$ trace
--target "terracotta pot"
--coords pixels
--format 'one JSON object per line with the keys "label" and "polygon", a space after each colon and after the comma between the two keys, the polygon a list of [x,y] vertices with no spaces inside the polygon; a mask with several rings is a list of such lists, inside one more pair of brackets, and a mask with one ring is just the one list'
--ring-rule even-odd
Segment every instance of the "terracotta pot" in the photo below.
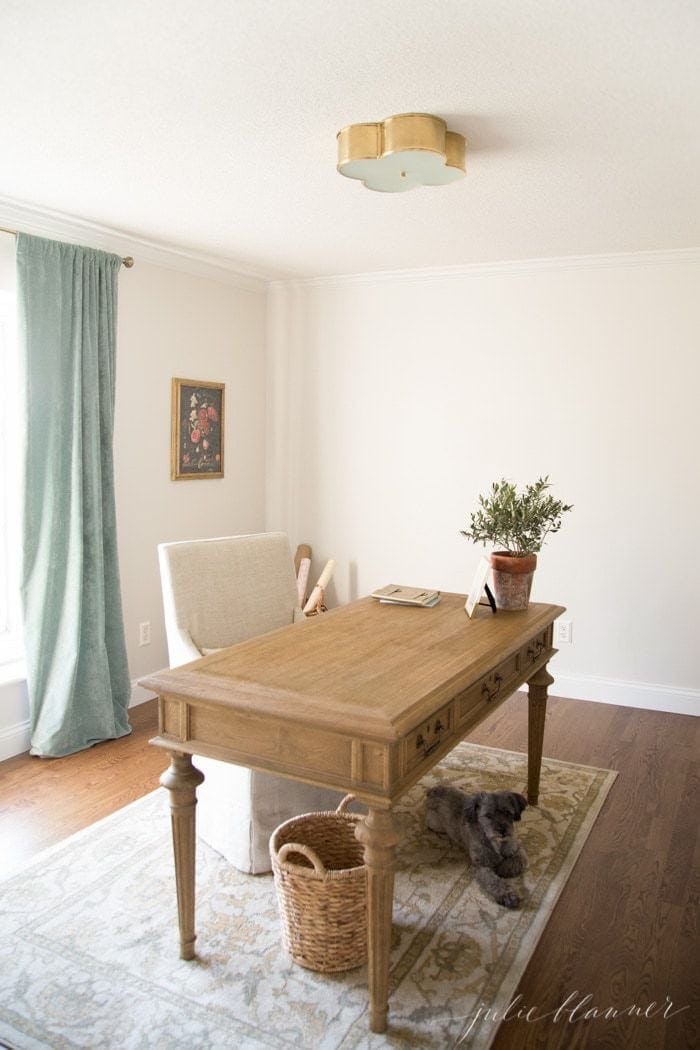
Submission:
{"label": "terracotta pot", "polygon": [[533,576],[537,562],[537,555],[514,556],[504,551],[491,553],[490,558],[494,580],[494,595],[497,608],[507,610],[525,610],[528,606]]}

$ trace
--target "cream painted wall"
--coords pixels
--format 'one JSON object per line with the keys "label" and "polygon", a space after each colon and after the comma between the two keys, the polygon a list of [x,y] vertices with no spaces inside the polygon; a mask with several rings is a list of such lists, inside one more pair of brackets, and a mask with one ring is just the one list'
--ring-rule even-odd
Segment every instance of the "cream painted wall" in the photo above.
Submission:
{"label": "cream painted wall", "polygon": [[[135,268],[120,273],[118,351],[115,438],[115,473],[120,562],[126,635],[132,679],[168,664],[162,612],[156,546],[160,542],[256,531],[264,528],[265,362],[265,295],[137,261]],[[226,418],[223,480],[170,481],[171,378],[175,376],[226,383]],[[138,647],[138,624],[151,621],[152,644]]]}
{"label": "cream painted wall", "polygon": [[[115,434],[115,464],[118,532],[123,604],[131,680],[168,664],[162,612],[156,546],[159,542],[262,530],[264,526],[265,409],[265,286],[257,292],[136,260],[134,269],[120,271]],[[221,479],[171,482],[170,475],[171,378],[175,376],[225,382],[226,390],[225,477]],[[0,684],[0,759],[28,748],[28,705],[23,682]],[[7,282],[12,272],[12,239],[0,237],[0,280]],[[138,647],[138,624],[150,620],[152,644]],[[138,700],[150,695],[136,689],[133,697]]]}
{"label": "cream painted wall", "polygon": [[699,388],[700,267],[696,261],[599,263],[484,275],[324,281],[273,286],[269,297],[268,528],[286,528],[293,541],[310,541],[318,564],[332,555],[338,562],[332,599],[341,603],[388,581],[466,591],[481,550],[459,536],[479,493],[502,475],[522,483],[549,472],[557,494],[576,508],[542,552],[532,598],[564,604],[573,623],[573,645],[563,646],[551,667],[559,694],[684,711],[697,710],[699,677],[696,657],[700,563],[694,556],[699,531],[697,392]]}

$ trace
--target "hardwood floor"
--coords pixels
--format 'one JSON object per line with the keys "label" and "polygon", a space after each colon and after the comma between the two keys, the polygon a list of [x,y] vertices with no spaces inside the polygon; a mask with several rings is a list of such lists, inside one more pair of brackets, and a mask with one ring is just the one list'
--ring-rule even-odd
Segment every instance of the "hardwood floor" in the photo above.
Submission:
{"label": "hardwood floor", "polygon": [[134,708],[130,712],[132,735],[106,742],[74,755],[57,759],[43,759],[23,754],[0,763],[0,878],[20,867],[31,856],[158,787],[158,778],[167,764],[166,755],[147,744],[157,728],[157,709],[155,700]]}
{"label": "hardwood floor", "polygon": [[[544,754],[556,758],[619,770],[620,774],[535,951],[517,992],[522,997],[510,1012],[516,1016],[502,1023],[492,1050],[560,1050],[684,1050],[700,1046],[697,911],[700,894],[699,784],[700,721],[691,717],[552,698],[549,704]],[[163,753],[147,744],[156,727],[155,701],[131,710],[133,735],[63,759],[45,760],[22,755],[0,764],[0,876],[10,873],[37,852],[154,789],[165,764]],[[486,745],[524,751],[527,745],[526,700],[518,693],[473,732],[471,739]],[[587,1010],[647,1008],[655,1001],[654,1016],[578,1019]],[[591,997],[572,1019],[568,1012],[587,995]]]}

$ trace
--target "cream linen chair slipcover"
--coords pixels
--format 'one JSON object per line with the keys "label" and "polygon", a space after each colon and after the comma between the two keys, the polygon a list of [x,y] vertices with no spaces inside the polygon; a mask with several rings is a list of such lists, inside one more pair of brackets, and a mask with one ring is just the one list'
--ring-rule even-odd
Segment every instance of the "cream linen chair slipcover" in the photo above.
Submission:
{"label": "cream linen chair slipcover", "polygon": [[[219,649],[304,619],[298,604],[293,559],[285,533],[267,533],[161,544],[158,548],[170,667],[176,667]],[[309,811],[335,809],[341,797],[339,793],[197,755],[194,761],[206,777],[198,791],[197,828],[199,836],[243,872],[258,873],[270,871],[269,839],[276,826],[290,818]]]}

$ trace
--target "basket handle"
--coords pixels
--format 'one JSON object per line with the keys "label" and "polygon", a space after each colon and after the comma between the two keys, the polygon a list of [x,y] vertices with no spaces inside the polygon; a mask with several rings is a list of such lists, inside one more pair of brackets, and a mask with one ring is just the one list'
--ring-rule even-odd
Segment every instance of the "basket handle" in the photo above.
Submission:
{"label": "basket handle", "polygon": [[326,873],[326,869],[318,855],[312,848],[302,844],[292,843],[287,843],[282,845],[278,853],[278,860],[281,864],[285,861],[290,853],[297,853],[307,858],[312,864],[316,873],[321,876],[325,877]]}
{"label": "basket handle", "polygon": [[355,801],[355,796],[351,794],[347,794],[341,801],[338,806],[335,812],[338,814],[342,814],[346,812],[348,806]]}

